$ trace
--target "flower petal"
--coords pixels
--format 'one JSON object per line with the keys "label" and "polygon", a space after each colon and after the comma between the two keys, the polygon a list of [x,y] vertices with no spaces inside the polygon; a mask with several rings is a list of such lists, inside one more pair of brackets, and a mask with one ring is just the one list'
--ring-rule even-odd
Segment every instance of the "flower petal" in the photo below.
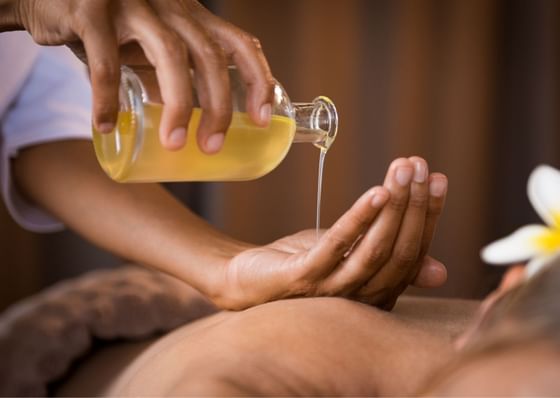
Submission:
{"label": "flower petal", "polygon": [[538,256],[529,261],[525,269],[525,274],[527,280],[543,269],[552,264],[560,258],[560,252],[556,252],[554,253],[542,256]]}
{"label": "flower petal", "polygon": [[548,232],[548,228],[542,225],[528,225],[519,229],[510,235],[494,242],[482,249],[481,254],[483,261],[494,264],[510,264],[516,262],[525,261],[542,253],[542,249],[536,243],[538,237]]}
{"label": "flower petal", "polygon": [[560,219],[560,171],[552,167],[545,165],[539,165],[531,174],[528,183],[528,196],[533,206],[542,219],[549,225],[559,227]]}

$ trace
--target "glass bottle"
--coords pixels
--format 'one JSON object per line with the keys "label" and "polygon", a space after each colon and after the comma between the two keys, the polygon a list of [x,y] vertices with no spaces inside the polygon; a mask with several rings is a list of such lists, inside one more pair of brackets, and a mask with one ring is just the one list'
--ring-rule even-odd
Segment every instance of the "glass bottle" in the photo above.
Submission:
{"label": "glass bottle", "polygon": [[123,66],[119,93],[120,109],[116,128],[110,134],[93,133],[96,156],[104,171],[113,179],[120,182],[208,181],[236,181],[256,179],[275,169],[286,155],[293,141],[311,143],[324,151],[330,147],[336,136],[338,125],[338,115],[333,102],[326,97],[318,97],[310,103],[292,103],[281,85],[276,82],[274,89],[274,100],[272,104],[272,118],[268,127],[264,128],[255,126],[245,112],[245,87],[235,67],[229,69],[233,106],[233,117],[222,148],[217,154],[207,155],[200,150],[195,136],[201,112],[195,104],[187,132],[187,142],[182,149],[175,151],[165,150],[160,143],[158,134],[162,105],[151,100],[141,78],[129,68]]}

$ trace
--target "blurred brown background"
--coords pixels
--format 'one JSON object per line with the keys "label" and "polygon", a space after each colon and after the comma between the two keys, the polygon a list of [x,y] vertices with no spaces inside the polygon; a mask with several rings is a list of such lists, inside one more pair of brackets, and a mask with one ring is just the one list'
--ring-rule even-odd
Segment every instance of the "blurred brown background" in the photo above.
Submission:
{"label": "blurred brown background", "polygon": [[[205,2],[215,12],[260,38],[274,74],[295,101],[308,101],[321,94],[331,97],[339,108],[340,133],[326,160],[322,217],[322,226],[329,226],[364,190],[382,181],[387,165],[396,157],[416,154],[427,158],[432,169],[446,173],[451,181],[448,202],[431,252],[449,267],[448,285],[427,294],[461,297],[479,297],[494,286],[501,270],[482,265],[477,253],[484,244],[508,233],[522,224],[538,220],[526,197],[525,184],[530,171],[540,162],[560,167],[560,2],[555,0],[401,0],[397,1],[347,0],[216,0]],[[277,170],[257,181],[243,183],[174,185],[170,188],[218,226],[239,238],[260,244],[314,225],[318,151],[309,145],[297,144]],[[92,268],[117,264],[123,261],[96,250],[69,232],[40,236],[25,232],[15,225],[3,211],[0,215],[1,290],[0,307],[64,276],[71,276]]]}

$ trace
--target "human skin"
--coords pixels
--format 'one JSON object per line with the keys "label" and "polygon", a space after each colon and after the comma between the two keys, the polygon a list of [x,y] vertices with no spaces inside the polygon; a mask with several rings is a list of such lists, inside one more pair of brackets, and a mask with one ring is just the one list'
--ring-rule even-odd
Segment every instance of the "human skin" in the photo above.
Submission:
{"label": "human skin", "polygon": [[21,190],[31,201],[48,210],[67,225],[94,243],[132,261],[153,267],[175,276],[199,290],[221,308],[239,309],[282,298],[308,296],[341,296],[389,308],[409,284],[430,287],[441,285],[446,279],[445,266],[426,255],[445,197],[447,182],[445,176],[435,173],[429,176],[426,163],[420,158],[398,159],[390,166],[384,187],[375,187],[367,192],[317,241],[314,231],[306,231],[289,236],[265,246],[256,246],[236,240],[220,232],[192,213],[158,184],[119,184],[109,179],[98,165],[90,142],[75,140],[36,145],[21,151],[13,161],[15,180]]}
{"label": "human skin", "polygon": [[[419,394],[430,396],[547,396],[558,391],[559,352],[555,336],[537,333],[538,317],[521,321],[510,317],[518,311],[512,307],[495,307],[500,295],[514,301],[517,296],[508,293],[525,280],[523,273],[514,268],[506,275],[501,286],[482,303],[470,301],[401,297],[392,313],[383,312],[376,308],[337,298],[296,299],[265,304],[240,313],[223,312],[178,329],[163,337],[138,346],[118,345],[109,348],[84,363],[58,391],[59,395],[179,396],[297,396],[410,396]],[[500,317],[501,322],[489,328],[480,324],[489,314]],[[533,286],[531,295],[542,295],[542,290]],[[470,347],[465,348],[464,335],[468,336]]]}
{"label": "human skin", "polygon": [[[247,88],[247,112],[257,125],[266,126],[270,121],[274,81],[260,44],[256,38],[214,15],[194,0],[0,0],[0,32],[26,29],[39,45],[68,45],[80,59],[88,65],[93,89],[93,121],[98,131],[108,133],[114,128],[117,119],[120,64],[141,70],[155,70],[164,106],[160,128],[160,141],[165,148],[172,150],[181,148],[185,143],[186,130],[193,106],[192,87],[197,87],[200,106],[204,110],[197,133],[199,148],[208,153],[214,153],[220,150],[232,116],[232,104],[227,66],[231,63],[236,65]],[[191,79],[190,68],[195,72],[196,80]]]}
{"label": "human skin", "polygon": [[468,328],[454,343],[457,354],[452,362],[438,372],[421,391],[421,395],[432,396],[556,396],[560,388],[560,381],[557,376],[560,369],[558,299],[559,295],[558,286],[560,279],[560,263],[557,257],[537,274],[527,277],[526,267],[519,265],[509,268],[505,274],[499,287],[483,301]]}
{"label": "human skin", "polygon": [[239,313],[223,312],[180,328],[161,338],[143,344],[111,347],[84,364],[59,391],[59,395],[160,396],[166,395],[225,396],[241,395],[306,396],[326,395],[331,396],[410,396],[419,390],[433,374],[448,363],[456,355],[452,340],[463,331],[478,307],[479,302],[402,297],[392,313],[388,313],[366,305],[338,298],[320,298],[288,300],[265,304]]}
{"label": "human skin", "polygon": [[536,339],[525,344],[515,345],[505,350],[479,355],[466,361],[458,368],[441,380],[436,380],[425,392],[426,396],[464,397],[517,396],[556,396],[560,390],[560,381],[558,377],[560,370],[560,353],[555,343]]}

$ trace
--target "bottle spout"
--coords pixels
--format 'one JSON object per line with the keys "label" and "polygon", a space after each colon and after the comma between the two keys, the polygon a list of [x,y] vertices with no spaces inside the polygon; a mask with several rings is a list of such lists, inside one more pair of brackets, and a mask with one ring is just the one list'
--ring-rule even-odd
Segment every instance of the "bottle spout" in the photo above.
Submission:
{"label": "bottle spout", "polygon": [[296,129],[294,142],[308,142],[313,144],[322,150],[327,151],[335,140],[338,128],[338,114],[335,105],[328,97],[322,96],[316,98],[310,103],[294,103],[294,112],[296,124]]}

